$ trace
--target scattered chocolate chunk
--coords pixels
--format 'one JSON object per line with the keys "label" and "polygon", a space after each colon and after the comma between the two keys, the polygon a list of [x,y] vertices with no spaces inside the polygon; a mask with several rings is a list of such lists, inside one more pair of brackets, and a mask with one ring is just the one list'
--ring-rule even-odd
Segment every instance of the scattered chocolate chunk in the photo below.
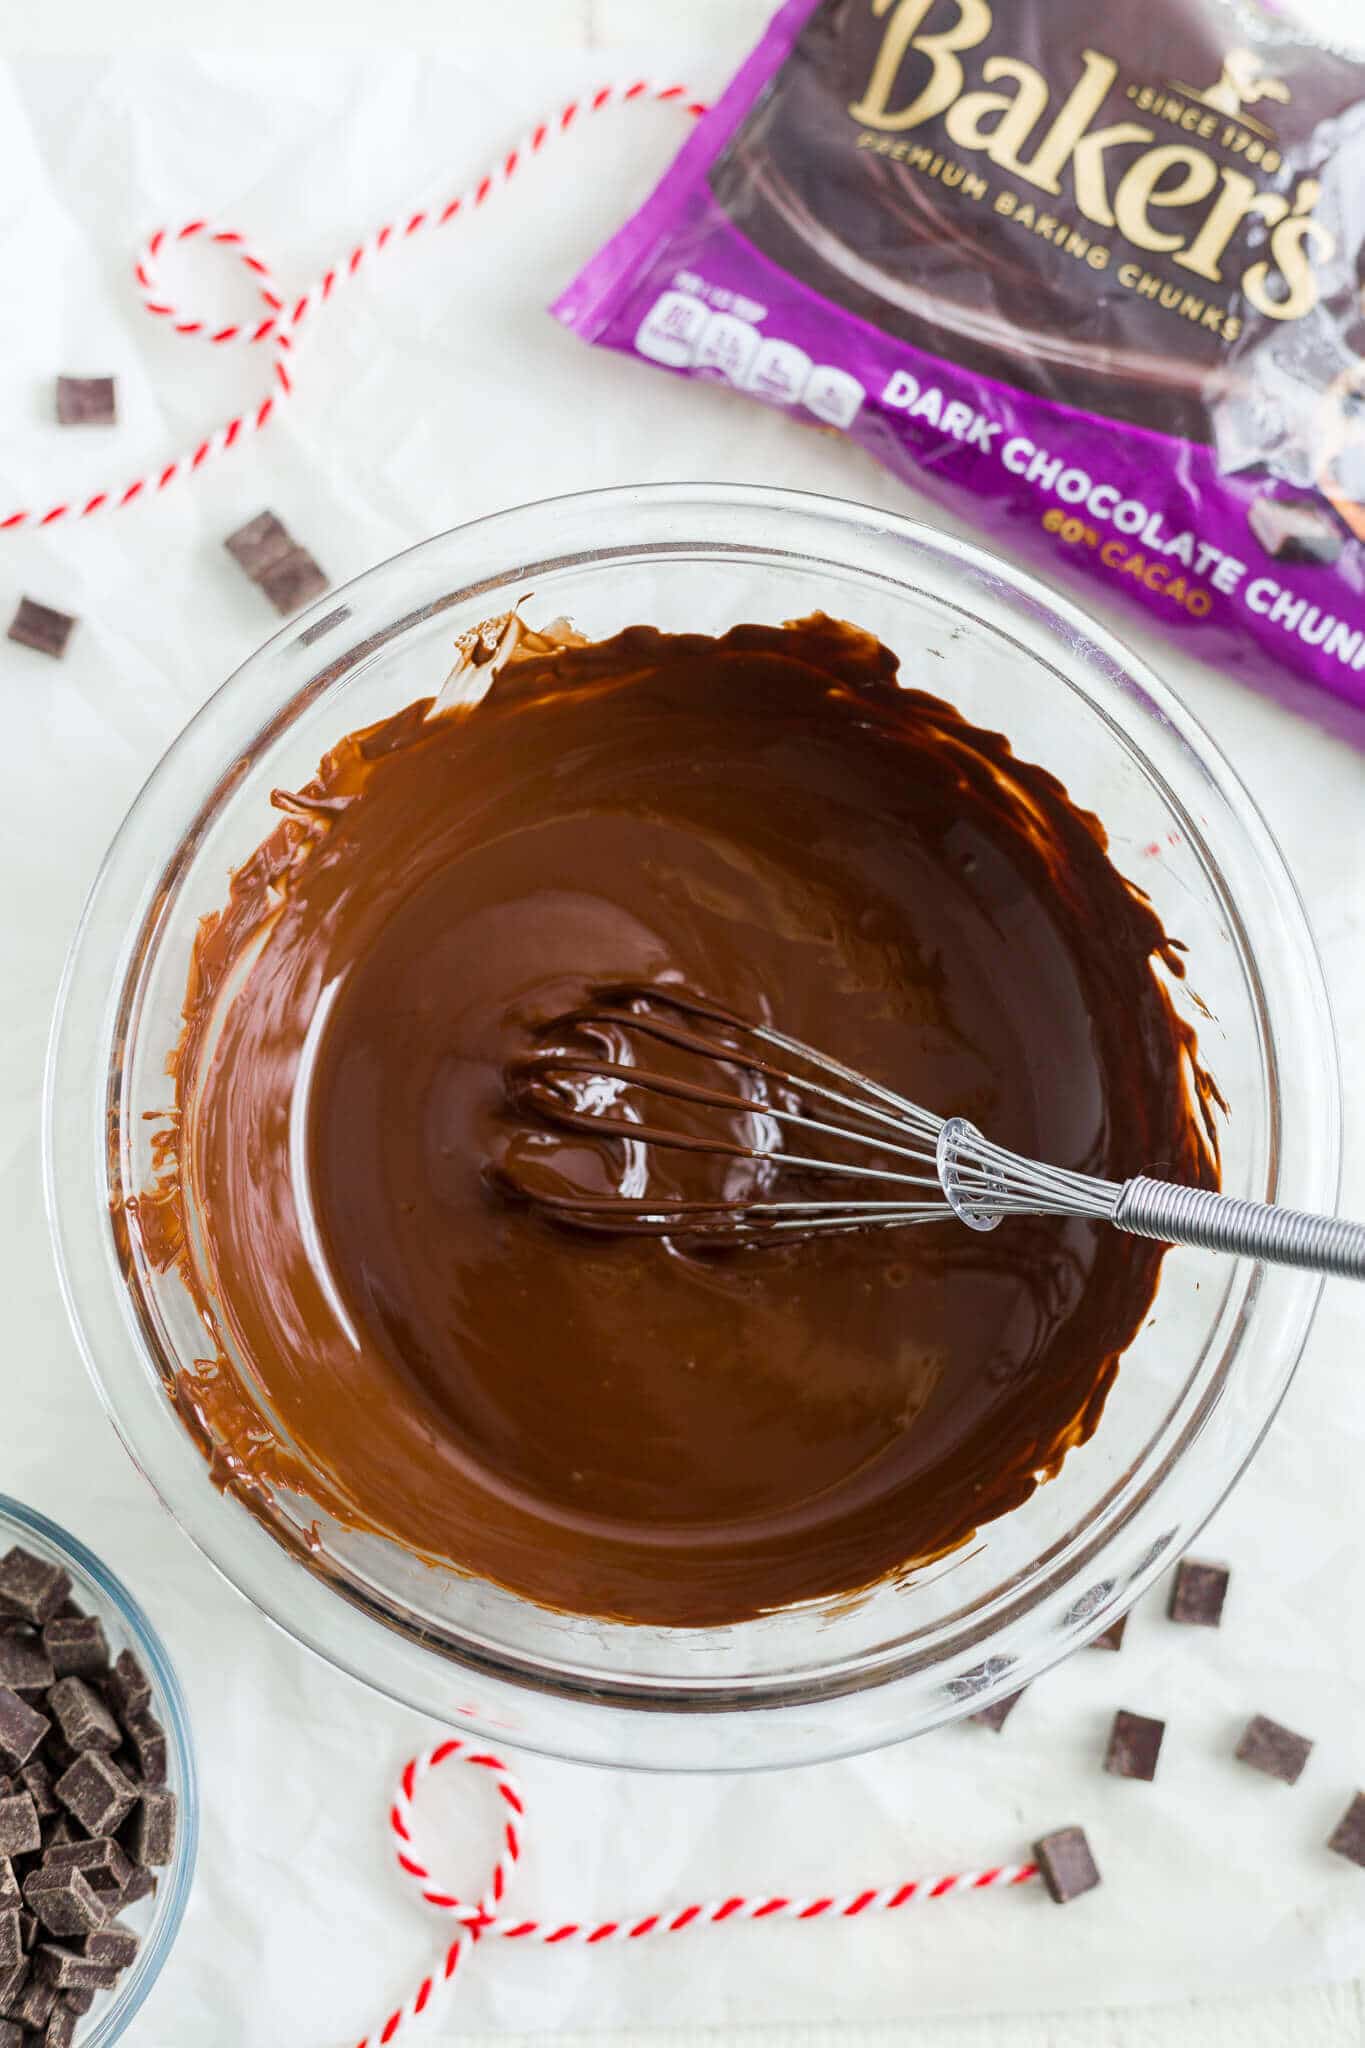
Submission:
{"label": "scattered chocolate chunk", "polygon": [[167,1779],[168,1750],[165,1732],[153,1715],[129,1716],[127,1724],[127,1739],[137,1764],[139,1774],[144,1786],[163,1787]]}
{"label": "scattered chocolate chunk", "polygon": [[1080,1827],[1069,1827],[1046,1836],[1034,1844],[1033,1853],[1048,1893],[1055,1903],[1067,1903],[1098,1885],[1101,1879],[1084,1832]]}
{"label": "scattered chocolate chunk", "polygon": [[54,1673],[50,1659],[39,1641],[29,1635],[11,1634],[0,1638],[0,1684],[21,1695],[38,1696],[53,1683]]}
{"label": "scattered chocolate chunk", "polygon": [[117,414],[115,380],[111,376],[75,377],[62,375],[56,379],[56,410],[58,423],[62,425],[107,425],[115,423]]}
{"label": "scattered chocolate chunk", "polygon": [[59,1999],[52,2010],[42,2037],[42,2048],[72,2048],[75,2039],[76,2013],[63,1999]]}
{"label": "scattered chocolate chunk", "polygon": [[55,658],[61,658],[76,622],[75,618],[23,596],[8,630],[10,640]]}
{"label": "scattered chocolate chunk", "polygon": [[102,1622],[97,1615],[64,1616],[58,1615],[44,1625],[42,1636],[43,1647],[56,1677],[76,1676],[87,1677],[100,1676],[109,1669],[110,1660],[108,1644]]}
{"label": "scattered chocolate chunk", "polygon": [[296,547],[263,572],[258,580],[259,586],[279,613],[286,616],[302,608],[324,593],[329,587],[329,579],[314,558],[303,547]]}
{"label": "scattered chocolate chunk", "polygon": [[111,1834],[132,1809],[137,1797],[136,1788],[106,1755],[92,1751],[80,1756],[54,1785],[55,1795],[87,1832],[95,1836]]}
{"label": "scattered chocolate chunk", "polygon": [[1340,559],[1345,537],[1342,529],[1322,500],[1313,497],[1289,498],[1262,496],[1254,500],[1248,512],[1248,524],[1254,538],[1270,557],[1286,563],[1330,565]]}
{"label": "scattered chocolate chunk", "polygon": [[106,1689],[114,1708],[124,1722],[149,1710],[152,1690],[150,1680],[136,1655],[131,1650],[123,1650],[115,1661]]}
{"label": "scattered chocolate chunk", "polygon": [[271,513],[265,511],[226,539],[225,546],[250,579],[263,591],[278,612],[285,616],[322,594],[329,586],[327,577],[309,553],[295,542],[281,522]]}
{"label": "scattered chocolate chunk", "polygon": [[1114,1651],[1121,1649],[1128,1619],[1126,1614],[1120,1616],[1091,1641],[1090,1648]]}
{"label": "scattered chocolate chunk", "polygon": [[1365,1869],[1365,1794],[1358,1791],[1327,1842],[1327,1847]]}
{"label": "scattered chocolate chunk", "polygon": [[272,512],[264,511],[227,537],[224,544],[228,552],[251,580],[258,581],[263,570],[287,553],[295,544],[292,537],[279,519]]}
{"label": "scattered chocolate chunk", "polygon": [[1168,1607],[1169,1619],[1178,1623],[1211,1627],[1219,1626],[1230,1577],[1229,1571],[1224,1567],[1185,1559],[1176,1568]]}
{"label": "scattered chocolate chunk", "polygon": [[137,1955],[140,1945],[140,1935],[119,1920],[112,1924],[90,1933],[83,1940],[81,1952],[89,1960],[121,1970],[129,1966]]}
{"label": "scattered chocolate chunk", "polygon": [[23,1886],[25,1900],[47,1932],[61,1936],[83,1935],[103,1925],[110,1916],[105,1903],[96,1893],[80,1870],[73,1868],[53,1869],[45,1864],[28,1873]]}
{"label": "scattered chocolate chunk", "polygon": [[1154,1780],[1166,1724],[1161,1720],[1121,1710],[1115,1715],[1103,1768],[1111,1774],[1148,1781]]}
{"label": "scattered chocolate chunk", "polygon": [[0,1800],[0,1854],[10,1858],[39,1850],[42,1845],[42,1833],[38,1814],[30,1793],[24,1791]]}
{"label": "scattered chocolate chunk", "polygon": [[0,1764],[9,1772],[17,1771],[31,1758],[51,1726],[47,1718],[33,1709],[18,1694],[0,1685]]}
{"label": "scattered chocolate chunk", "polygon": [[8,1971],[21,1962],[23,1954],[19,1908],[11,1907],[0,1912],[0,1972]]}
{"label": "scattered chocolate chunk", "polygon": [[59,1680],[49,1691],[46,1704],[58,1723],[65,1739],[77,1753],[95,1750],[111,1753],[121,1745],[122,1733],[119,1724],[94,1689],[82,1677],[70,1676]]}
{"label": "scattered chocolate chunk", "polygon": [[115,1967],[90,1960],[58,1945],[45,1943],[39,1945],[35,1959],[36,1974],[56,1986],[59,1991],[112,1989],[117,1980],[118,1971]]}
{"label": "scattered chocolate chunk", "polygon": [[149,1789],[143,1793],[128,1830],[128,1848],[135,1862],[144,1867],[160,1867],[170,1862],[174,1847],[177,1817],[177,1801],[174,1792],[164,1789]]}
{"label": "scattered chocolate chunk", "polygon": [[0,1609],[40,1628],[71,1595],[71,1580],[65,1570],[15,1545],[0,1561]]}
{"label": "scattered chocolate chunk", "polygon": [[1024,1688],[1018,1692],[1002,1697],[989,1706],[972,1713],[968,1718],[972,1721],[998,1732],[1003,1726],[1023,1695]]}
{"label": "scattered chocolate chunk", "polygon": [[1264,1716],[1256,1715],[1248,1724],[1235,1750],[1238,1759],[1288,1785],[1296,1784],[1313,1749],[1313,1742],[1294,1733]]}
{"label": "scattered chocolate chunk", "polygon": [[51,1775],[45,1763],[39,1758],[33,1758],[19,1772],[19,1781],[32,1799],[40,1819],[55,1818],[61,1810],[53,1791]]}

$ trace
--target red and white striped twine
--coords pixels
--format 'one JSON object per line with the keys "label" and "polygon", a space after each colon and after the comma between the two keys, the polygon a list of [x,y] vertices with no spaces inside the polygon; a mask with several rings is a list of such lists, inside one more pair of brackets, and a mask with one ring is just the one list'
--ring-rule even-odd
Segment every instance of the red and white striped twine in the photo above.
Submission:
{"label": "red and white striped twine", "polygon": [[[422,1900],[457,1923],[458,1931],[408,2001],[394,2008],[357,2048],[387,2048],[403,2026],[425,2012],[440,1986],[454,1978],[466,1948],[486,1935],[553,1946],[569,1942],[587,1946],[681,1932],[728,1921],[853,1919],[959,1893],[1018,1886],[1038,1877],[1036,1863],[1010,1864],[836,1895],[809,1897],[735,1895],[724,1899],[599,1921],[545,1920],[511,1915],[502,1909],[510,1877],[521,1852],[525,1802],[519,1783],[501,1758],[453,1735],[406,1764],[389,1815],[397,1863]],[[468,1903],[447,1890],[419,1858],[413,1842],[412,1815],[418,1788],[431,1771],[453,1760],[485,1772],[504,1806],[501,1849],[484,1892],[476,1903]]]}
{"label": "red and white striped twine", "polygon": [[[531,160],[581,125],[585,117],[624,104],[674,104],[693,117],[707,111],[681,84],[662,85],[641,79],[624,84],[607,84],[567,104],[535,126],[467,189],[446,201],[381,226],[326,269],[311,286],[291,301],[279,290],[269,264],[240,230],[193,218],[178,228],[160,228],[152,235],[138,261],[135,274],[145,308],[182,335],[204,339],[217,347],[240,343],[266,346],[273,361],[268,385],[255,407],[244,409],[184,453],[118,487],[99,490],[83,500],[65,498],[45,508],[21,508],[0,519],[0,532],[86,519],[99,512],[157,494],[265,428],[295,387],[295,343],[305,322],[313,321],[343,285],[387,250],[479,210]],[[225,250],[245,266],[264,311],[256,318],[216,327],[178,307],[161,285],[158,266],[169,250],[196,240]]]}

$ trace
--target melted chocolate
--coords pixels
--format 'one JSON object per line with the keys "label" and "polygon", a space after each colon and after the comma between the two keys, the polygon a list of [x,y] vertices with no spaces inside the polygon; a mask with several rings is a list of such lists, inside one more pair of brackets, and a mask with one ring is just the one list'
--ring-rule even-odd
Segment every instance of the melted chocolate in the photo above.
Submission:
{"label": "melted chocolate", "polygon": [[600,645],[525,632],[477,704],[422,701],[337,745],[201,932],[191,976],[166,1181],[136,1220],[180,1267],[223,1339],[223,1356],[184,1380],[181,1405],[233,1485],[301,1484],[350,1522],[558,1608],[661,1625],[727,1624],[798,1599],[841,1595],[947,1551],[1020,1502],[1095,1428],[1119,1360],[1152,1304],[1162,1249],[1082,1222],[1012,1220],[984,1239],[953,1223],[705,1253],[667,1239],[575,1233],[504,1197],[487,1170],[534,1140],[504,1087],[504,1068],[601,983],[685,986],[817,1046],[943,1114],[964,1113],[1019,1150],[1115,1178],[1143,1169],[1213,1183],[1190,1039],[1163,986],[1178,962],[1147,902],[1110,865],[1103,829],[1049,775],[936,699],[899,684],[893,655],[857,629],[818,617],[784,628],[740,626],[718,640],[635,627]]}

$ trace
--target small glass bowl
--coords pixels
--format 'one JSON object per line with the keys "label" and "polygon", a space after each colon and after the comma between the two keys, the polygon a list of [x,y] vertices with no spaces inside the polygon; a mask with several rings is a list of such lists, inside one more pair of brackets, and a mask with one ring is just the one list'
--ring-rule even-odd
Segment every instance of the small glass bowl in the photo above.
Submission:
{"label": "small glass bowl", "polygon": [[64,1568],[71,1577],[75,1604],[102,1621],[112,1657],[129,1648],[141,1662],[152,1685],[152,1709],[167,1735],[167,1785],[177,1796],[177,1834],[172,1861],[156,1872],[157,1888],[151,1899],[135,1903],[122,1917],[142,1937],[137,1956],[112,1990],[97,1994],[89,2014],[79,2021],[75,2037],[76,2048],[108,2048],[123,2036],[145,2002],[177,1937],[192,1885],[198,1847],[199,1801],[195,1760],[185,1699],[165,1648],[144,1612],[123,1583],[80,1541],[34,1509],[0,1493],[0,1556],[16,1544]]}
{"label": "small glass bowl", "polygon": [[54,1025],[46,1098],[45,1179],[63,1287],[89,1366],[124,1441],[186,1530],[237,1586],[291,1633],[364,1681],[448,1723],[552,1754],[647,1768],[752,1768],[827,1758],[918,1733],[1016,1690],[1113,1621],[1189,1543],[1252,1456],[1288,1385],[1321,1291],[1315,1276],[1181,1251],[1168,1255],[1151,1317],[1125,1357],[1098,1431],[1032,1498],[948,1559],[854,1600],[799,1607],[723,1630],[650,1630],[562,1615],[339,1524],[306,1495],[273,1497],[253,1512],[217,1488],[166,1394],[206,1347],[204,1326],[178,1274],[154,1271],[133,1230],[118,1238],[110,1219],[153,1179],[151,1136],[167,1103],[166,1056],[176,1043],[197,919],[224,903],[229,876],[276,823],[269,791],[301,786],[336,740],[440,686],[456,634],[516,605],[533,625],[565,615],[592,638],[640,621],[700,632],[831,611],[875,632],[900,655],[907,682],[931,689],[1053,771],[1106,824],[1116,865],[1149,894],[1168,932],[1189,946],[1190,980],[1171,987],[1232,1110],[1222,1135],[1225,1190],[1323,1212],[1335,1206],[1339,1148],[1338,1064],[1323,978],[1302,908],[1273,838],[1228,764],[1176,696],[1118,639],[1042,583],[968,543],[880,510],[782,490],[696,484],[626,488],[520,507],[431,540],[328,595],[252,657],[191,722],[148,782],[111,849],[75,940]]}

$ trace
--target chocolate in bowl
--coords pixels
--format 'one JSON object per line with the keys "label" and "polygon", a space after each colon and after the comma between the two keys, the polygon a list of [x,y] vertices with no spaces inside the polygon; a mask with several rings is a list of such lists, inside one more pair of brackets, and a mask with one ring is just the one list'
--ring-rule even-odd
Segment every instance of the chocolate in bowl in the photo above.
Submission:
{"label": "chocolate in bowl", "polygon": [[[643,980],[703,989],[738,1013],[769,1019],[946,1115],[973,1115],[1016,1150],[1111,1180],[1154,1167],[1184,1181],[1217,1184],[1212,1090],[1166,984],[1185,967],[1148,903],[1108,861],[1105,832],[1048,774],[919,688],[875,637],[825,616],[710,635],[631,626],[603,642],[533,630],[515,613],[482,626],[465,654],[478,696],[425,697],[331,747],[303,789],[273,796],[283,820],[235,874],[228,902],[196,938],[159,1173],[128,1210],[150,1258],[177,1267],[217,1340],[215,1355],[179,1379],[178,1404],[195,1436],[275,1490],[321,1480],[339,1518],[557,1609],[661,1627],[718,1627],[804,1600],[846,1595],[947,1554],[1022,1501],[1095,1429],[1118,1365],[1156,1294],[1162,1248],[1081,1219],[1019,1218],[982,1240],[955,1223],[688,1256],[686,1246],[562,1230],[500,1192],[510,1149],[544,1170],[544,1138],[519,1131],[504,1097],[504,1067],[599,983]],[[262,1443],[252,1397],[276,1420],[286,1455]]]}
{"label": "chocolate in bowl", "polygon": [[265,1477],[269,1418],[217,1445],[211,1472],[168,1399],[210,1352],[197,1306],[176,1273],[156,1271],[137,1232],[115,1239],[108,1206],[146,1189],[153,1169],[149,1113],[166,1110],[165,1052],[176,1039],[197,918],[222,906],[226,880],[279,821],[268,792],[302,788],[335,738],[391,716],[440,672],[453,634],[533,593],[534,618],[566,613],[595,640],[644,617],[669,630],[722,631],[736,619],[782,620],[823,608],[857,618],[983,730],[1008,730],[1020,759],[1044,761],[1111,832],[1113,865],[1138,879],[1164,928],[1188,942],[1206,1017],[1186,984],[1170,990],[1233,1108],[1223,1141],[1226,1190],[1330,1208],[1335,1175],[1334,1058],[1316,961],[1285,870],[1247,797],[1180,704],[1128,653],[1074,609],[988,556],[892,516],[776,492],[686,486],[608,493],[505,515],[428,544],[336,595],[262,651],[189,728],[124,827],[77,943],[54,1048],[49,1105],[50,1188],[69,1297],[120,1428],[187,1528],[250,1597],[341,1666],[432,1713],[558,1753],[676,1768],[794,1761],[908,1735],[1016,1687],[1109,1621],[1191,1536],[1247,1460],[1287,1382],[1318,1291],[1312,1279],[1175,1253],[1115,1379],[1095,1436],[1050,1481],[947,1558],[851,1599],[823,1598],[729,1625],[676,1628],[582,1619],[428,1561],[337,1516],[316,1477],[282,1491]]}

